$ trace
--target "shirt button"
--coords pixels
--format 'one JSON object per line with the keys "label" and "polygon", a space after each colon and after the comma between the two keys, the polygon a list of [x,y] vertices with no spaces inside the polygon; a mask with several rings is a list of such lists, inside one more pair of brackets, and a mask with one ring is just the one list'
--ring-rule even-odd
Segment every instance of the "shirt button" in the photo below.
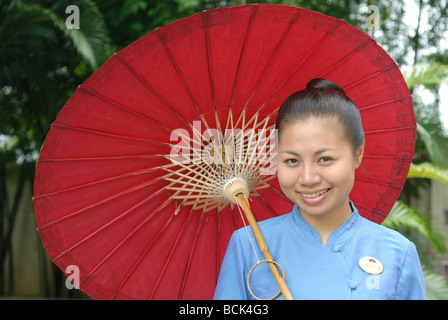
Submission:
{"label": "shirt button", "polygon": [[339,252],[341,250],[341,246],[339,245],[335,245],[332,247],[332,251],[335,252]]}
{"label": "shirt button", "polygon": [[353,290],[357,288],[357,284],[358,285],[356,281],[352,280],[349,282],[349,287]]}

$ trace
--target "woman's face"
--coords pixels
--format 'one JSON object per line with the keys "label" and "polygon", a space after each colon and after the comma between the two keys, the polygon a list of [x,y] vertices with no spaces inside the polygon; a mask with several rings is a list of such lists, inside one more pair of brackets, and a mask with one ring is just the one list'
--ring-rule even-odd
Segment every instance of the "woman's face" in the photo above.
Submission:
{"label": "woman's face", "polygon": [[285,195],[300,208],[301,213],[316,216],[330,213],[343,214],[347,212],[349,195],[354,183],[355,169],[360,165],[364,148],[364,143],[356,152],[355,158],[353,148],[347,138],[343,136],[343,127],[336,118],[322,119],[312,117],[306,120],[300,120],[285,124],[280,132],[278,150],[278,177],[279,183]]}

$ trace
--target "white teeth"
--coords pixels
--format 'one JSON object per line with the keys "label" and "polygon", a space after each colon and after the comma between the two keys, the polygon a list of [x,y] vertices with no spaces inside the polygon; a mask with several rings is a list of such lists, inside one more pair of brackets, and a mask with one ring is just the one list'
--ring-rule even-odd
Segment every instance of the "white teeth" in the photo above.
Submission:
{"label": "white teeth", "polygon": [[306,198],[315,198],[323,194],[329,190],[330,189],[326,189],[324,190],[323,190],[317,193],[310,194],[306,193],[302,193],[300,192],[301,195]]}

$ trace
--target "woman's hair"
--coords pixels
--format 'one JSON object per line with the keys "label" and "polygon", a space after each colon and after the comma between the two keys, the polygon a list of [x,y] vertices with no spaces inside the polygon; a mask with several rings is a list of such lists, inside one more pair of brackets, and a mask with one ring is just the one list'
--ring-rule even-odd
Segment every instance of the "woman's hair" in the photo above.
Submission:
{"label": "woman's hair", "polygon": [[308,82],[306,88],[289,96],[281,106],[279,110],[276,122],[276,126],[279,138],[282,129],[288,122],[300,120],[306,120],[312,117],[323,118],[338,118],[344,129],[343,135],[351,142],[354,152],[361,146],[364,141],[364,133],[360,114],[358,109],[351,99],[347,97],[343,89],[338,85],[328,80],[320,78],[315,78]]}

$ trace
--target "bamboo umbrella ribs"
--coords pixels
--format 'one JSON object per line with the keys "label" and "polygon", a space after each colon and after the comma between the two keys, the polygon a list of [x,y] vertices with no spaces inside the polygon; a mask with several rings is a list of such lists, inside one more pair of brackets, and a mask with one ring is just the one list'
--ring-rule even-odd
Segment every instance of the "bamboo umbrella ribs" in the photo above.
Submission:
{"label": "bamboo umbrella ribs", "polygon": [[[177,191],[171,198],[181,199],[183,205],[192,205],[194,209],[201,209],[209,211],[219,207],[219,210],[230,203],[239,205],[243,210],[266,262],[268,262],[275,279],[285,300],[293,300],[285,281],[285,275],[280,272],[270,252],[248,202],[249,192],[268,186],[263,178],[268,180],[266,173],[275,174],[276,158],[275,144],[276,138],[276,131],[271,128],[266,136],[266,128],[260,129],[256,134],[254,129],[244,130],[226,129],[225,139],[219,131],[215,131],[207,152],[202,152],[202,148],[207,149],[199,140],[192,143],[197,147],[192,154],[189,150],[189,132],[184,132],[181,146],[170,153],[176,159],[171,161],[180,165],[180,169],[176,171],[166,168],[170,173],[163,178],[172,183],[166,189]],[[197,160],[191,168],[190,154]],[[188,150],[184,155],[179,156],[178,151],[184,149]],[[249,273],[247,281],[250,292],[256,299],[261,299],[252,294],[249,282]],[[195,132],[201,132],[200,128]]]}

